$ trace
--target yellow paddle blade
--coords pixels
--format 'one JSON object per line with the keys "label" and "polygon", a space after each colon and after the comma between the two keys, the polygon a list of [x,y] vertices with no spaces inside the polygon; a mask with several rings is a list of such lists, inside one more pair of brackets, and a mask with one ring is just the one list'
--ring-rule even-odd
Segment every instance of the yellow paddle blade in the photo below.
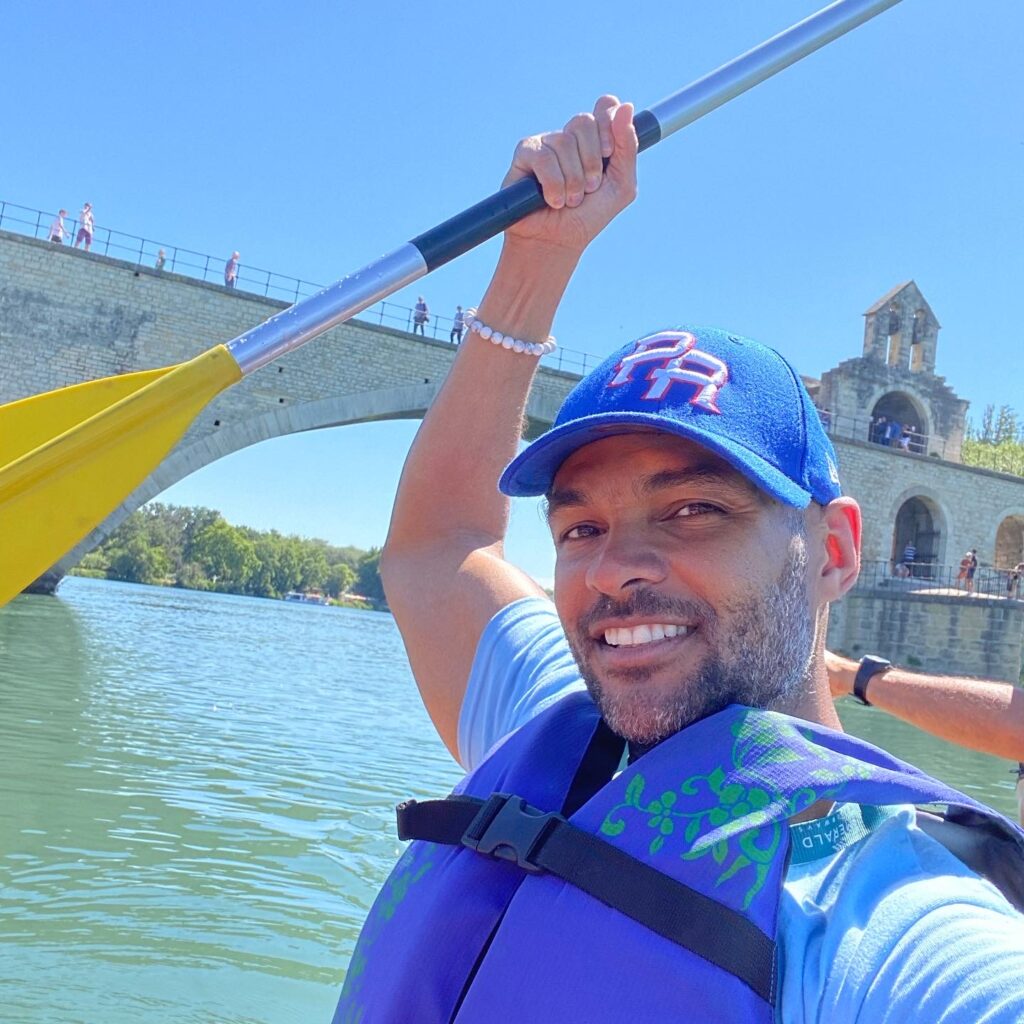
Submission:
{"label": "yellow paddle blade", "polygon": [[170,367],[138,372],[81,383],[39,395],[35,395],[0,407],[0,468],[86,420],[174,369]]}
{"label": "yellow paddle blade", "polygon": [[[212,398],[242,377],[236,361],[224,346],[218,346],[187,362],[169,369],[148,372],[151,379],[138,388],[123,378],[110,378],[112,404],[99,408],[100,387],[87,392],[74,387],[40,396],[41,404],[50,406],[56,421],[70,426],[0,467],[0,605],[4,604],[45,571],[97,526],[152,472]],[[26,430],[48,433],[33,415],[22,410]],[[61,404],[64,395],[72,407],[87,417],[75,423]],[[23,446],[5,439],[3,449],[13,451]]]}

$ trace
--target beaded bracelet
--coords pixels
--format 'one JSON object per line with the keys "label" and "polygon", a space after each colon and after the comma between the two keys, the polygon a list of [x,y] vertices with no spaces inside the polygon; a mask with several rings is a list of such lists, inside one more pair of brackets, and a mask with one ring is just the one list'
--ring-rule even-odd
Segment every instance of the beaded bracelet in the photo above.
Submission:
{"label": "beaded bracelet", "polygon": [[476,308],[468,308],[465,315],[467,320],[469,332],[478,334],[481,338],[507,350],[539,357],[553,352],[557,346],[555,338],[551,335],[545,342],[539,343],[520,340],[504,334],[490,327],[476,318]]}

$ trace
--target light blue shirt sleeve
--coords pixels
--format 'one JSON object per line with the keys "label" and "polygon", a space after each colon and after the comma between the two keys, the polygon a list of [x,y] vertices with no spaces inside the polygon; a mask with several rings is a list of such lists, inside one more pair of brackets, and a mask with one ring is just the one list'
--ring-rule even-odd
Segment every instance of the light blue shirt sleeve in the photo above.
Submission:
{"label": "light blue shirt sleeve", "polygon": [[486,626],[477,648],[460,713],[457,739],[460,763],[468,772],[477,767],[496,744],[570,691],[585,688],[553,605],[545,599],[530,597],[514,602],[499,611]]}
{"label": "light blue shirt sleeve", "polygon": [[976,874],[914,824],[912,808],[905,808],[881,823],[870,835],[834,856],[789,868],[780,906],[781,995],[777,1020],[785,1024],[1020,1024],[1024,1019],[1024,920],[992,885]]}

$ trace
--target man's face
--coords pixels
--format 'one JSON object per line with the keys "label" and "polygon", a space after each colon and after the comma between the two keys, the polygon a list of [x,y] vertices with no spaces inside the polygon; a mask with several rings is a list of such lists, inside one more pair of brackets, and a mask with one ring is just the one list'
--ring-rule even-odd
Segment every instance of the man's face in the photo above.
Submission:
{"label": "man's face", "polygon": [[814,621],[808,595],[804,514],[775,502],[717,456],[694,443],[664,432],[637,432],[596,441],[576,451],[559,469],[549,495],[549,520],[556,548],[555,604],[585,682],[613,731],[636,743],[654,743],[733,702],[753,706],[790,706],[803,687],[813,649]]}

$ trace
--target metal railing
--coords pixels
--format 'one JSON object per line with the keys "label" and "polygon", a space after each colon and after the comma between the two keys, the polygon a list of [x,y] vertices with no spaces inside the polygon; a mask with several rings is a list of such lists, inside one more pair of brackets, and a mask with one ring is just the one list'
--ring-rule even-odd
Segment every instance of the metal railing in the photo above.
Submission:
{"label": "metal railing", "polygon": [[[95,225],[90,251],[155,269],[160,251],[164,251],[165,261],[160,269],[189,276],[207,282],[224,283],[224,270],[227,259]],[[320,290],[321,285],[242,263],[239,267],[236,288],[252,293],[291,302]],[[57,215],[0,201],[0,227],[37,238],[48,239],[50,226]],[[70,231],[70,244],[74,246],[80,224],[75,218],[65,217],[65,225]]]}
{"label": "metal railing", "polygon": [[[155,269],[181,274],[209,283],[223,284],[226,259],[95,225],[90,251]],[[240,263],[235,286],[238,290],[292,303],[320,291],[324,285]],[[57,214],[18,205],[0,200],[0,228],[48,241],[50,227]],[[362,312],[358,319],[414,333],[414,309],[384,300]],[[588,353],[560,347],[541,359],[542,364],[552,369],[583,375],[598,365],[602,358]],[[434,340],[455,343],[454,318],[430,313],[421,333]],[[65,228],[71,232],[69,244],[74,245],[80,224],[76,219],[65,217]],[[158,254],[163,251],[165,263],[157,267]]]}
{"label": "metal railing", "polygon": [[1024,600],[1024,581],[1014,568],[1003,568],[979,565],[970,580],[967,576],[967,570],[958,565],[942,565],[929,561],[900,562],[892,560],[863,561],[855,589],[885,589],[891,593],[924,594],[936,596],[974,596],[995,599]]}
{"label": "metal railing", "polygon": [[818,414],[826,431],[831,437],[871,442],[879,446],[922,456],[933,456],[946,459],[946,439],[940,436],[930,436],[917,431],[901,431],[899,437],[889,441],[880,438],[875,421],[870,415],[836,415],[829,410],[818,408]]}

